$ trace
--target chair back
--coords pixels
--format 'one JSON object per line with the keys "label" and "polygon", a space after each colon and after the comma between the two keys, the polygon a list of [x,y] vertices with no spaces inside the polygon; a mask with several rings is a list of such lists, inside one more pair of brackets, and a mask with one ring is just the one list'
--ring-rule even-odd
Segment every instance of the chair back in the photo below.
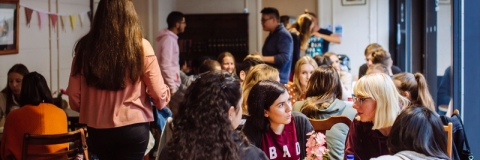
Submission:
{"label": "chair back", "polygon": [[453,125],[450,121],[447,126],[444,126],[445,132],[447,132],[447,153],[450,158],[452,158],[452,149],[453,133]]}
{"label": "chair back", "polygon": [[351,121],[348,117],[344,116],[332,116],[328,118],[323,120],[309,119],[313,127],[316,132],[320,132],[324,134],[325,134],[326,130],[330,130],[335,124],[339,123],[343,123],[347,125],[348,126],[350,126],[351,122]]}
{"label": "chair back", "polygon": [[[62,134],[37,135],[28,133],[25,133],[24,136],[22,150],[22,159],[25,160],[34,157],[40,158],[57,159],[60,157],[67,157],[67,159],[71,160],[75,159],[78,153],[80,153],[80,147],[83,147],[82,143],[83,129],[81,129],[74,131]],[[70,147],[60,151],[52,153],[28,153],[29,146],[37,145],[54,145],[57,144],[69,144]]]}

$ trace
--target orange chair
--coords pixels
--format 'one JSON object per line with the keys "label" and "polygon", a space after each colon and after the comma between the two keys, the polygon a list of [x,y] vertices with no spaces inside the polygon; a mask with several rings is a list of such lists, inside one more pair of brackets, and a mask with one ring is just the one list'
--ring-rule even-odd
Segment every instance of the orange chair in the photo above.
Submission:
{"label": "orange chair", "polygon": [[445,132],[447,132],[447,153],[450,158],[452,158],[452,152],[453,130],[453,125],[450,121],[447,126],[444,126]]}

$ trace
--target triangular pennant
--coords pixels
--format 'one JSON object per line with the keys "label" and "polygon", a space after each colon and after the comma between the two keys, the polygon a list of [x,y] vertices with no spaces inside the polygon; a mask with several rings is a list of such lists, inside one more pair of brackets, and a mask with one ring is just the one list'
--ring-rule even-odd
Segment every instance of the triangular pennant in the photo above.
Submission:
{"label": "triangular pennant", "polygon": [[72,29],[73,31],[76,27],[77,16],[75,15],[70,15],[70,17],[69,15]]}
{"label": "triangular pennant", "polygon": [[26,23],[29,28],[30,24],[30,23],[33,11],[32,9],[25,7],[25,13],[27,22]]}
{"label": "triangular pennant", "polygon": [[47,19],[47,14],[43,12],[37,11],[38,15],[39,24],[40,30],[45,22],[46,17]]}
{"label": "triangular pennant", "polygon": [[54,14],[49,14],[52,24],[52,25],[55,30],[56,26],[58,19],[58,15]]}
{"label": "triangular pennant", "polygon": [[65,30],[65,24],[67,20],[68,17],[66,16],[60,16],[61,26],[62,30],[66,31]]}
{"label": "triangular pennant", "polygon": [[78,14],[79,21],[80,23],[80,25],[83,29],[83,23],[82,14]]}

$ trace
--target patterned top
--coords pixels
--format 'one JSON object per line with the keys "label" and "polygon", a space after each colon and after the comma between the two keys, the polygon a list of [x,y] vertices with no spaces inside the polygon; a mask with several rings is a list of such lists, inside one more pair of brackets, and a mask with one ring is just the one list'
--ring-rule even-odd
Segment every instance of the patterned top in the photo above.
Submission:
{"label": "patterned top", "polygon": [[299,101],[303,101],[305,98],[306,94],[304,93],[297,98],[296,87],[294,83],[293,82],[289,82],[284,86],[286,87],[289,94],[291,96],[290,100],[292,107],[295,103],[295,102]]}
{"label": "patterned top", "polygon": [[308,46],[308,47],[306,51],[306,55],[309,55],[310,57],[314,57],[314,56],[319,54],[323,54],[322,47],[323,49],[323,45],[322,44],[324,40],[322,38],[318,38],[314,36],[311,36]]}

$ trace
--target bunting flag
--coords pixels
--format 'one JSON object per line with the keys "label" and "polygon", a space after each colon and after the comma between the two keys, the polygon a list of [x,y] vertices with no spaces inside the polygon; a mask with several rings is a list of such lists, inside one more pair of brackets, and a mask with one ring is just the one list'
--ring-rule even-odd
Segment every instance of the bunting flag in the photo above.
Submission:
{"label": "bunting flag", "polygon": [[33,11],[32,9],[25,7],[25,11],[26,17],[27,22],[26,23],[28,27],[30,27],[30,23]]}
{"label": "bunting flag", "polygon": [[83,28],[83,22],[82,15],[84,14],[79,14],[78,16],[80,24],[80,27]]}
{"label": "bunting flag", "polygon": [[45,22],[46,17],[47,19],[47,14],[43,12],[37,11],[39,23],[40,30]]}
{"label": "bunting flag", "polygon": [[[73,31],[76,27],[77,20],[78,18],[80,22],[80,26],[83,27],[83,25],[89,25],[83,23],[87,22],[86,18],[88,17],[90,21],[91,24],[92,20],[90,16],[91,15],[91,11],[90,10],[78,13],[70,14],[63,14],[48,12],[31,8],[22,4],[20,4],[25,10],[26,19],[26,23],[29,28],[32,17],[33,12],[36,11],[37,13],[39,28],[41,29],[43,28],[45,24],[49,24],[50,21],[53,26],[54,29],[56,29],[58,20],[60,20],[62,30],[66,31],[65,30],[65,27],[68,20],[70,20],[70,25]],[[47,18],[51,19],[49,21]]]}
{"label": "bunting flag", "polygon": [[70,17],[69,15],[72,29],[73,31],[76,27],[77,16],[75,15],[70,15]]}
{"label": "bunting flag", "polygon": [[53,14],[49,14],[52,24],[52,25],[55,30],[56,26],[58,19],[58,15]]}

